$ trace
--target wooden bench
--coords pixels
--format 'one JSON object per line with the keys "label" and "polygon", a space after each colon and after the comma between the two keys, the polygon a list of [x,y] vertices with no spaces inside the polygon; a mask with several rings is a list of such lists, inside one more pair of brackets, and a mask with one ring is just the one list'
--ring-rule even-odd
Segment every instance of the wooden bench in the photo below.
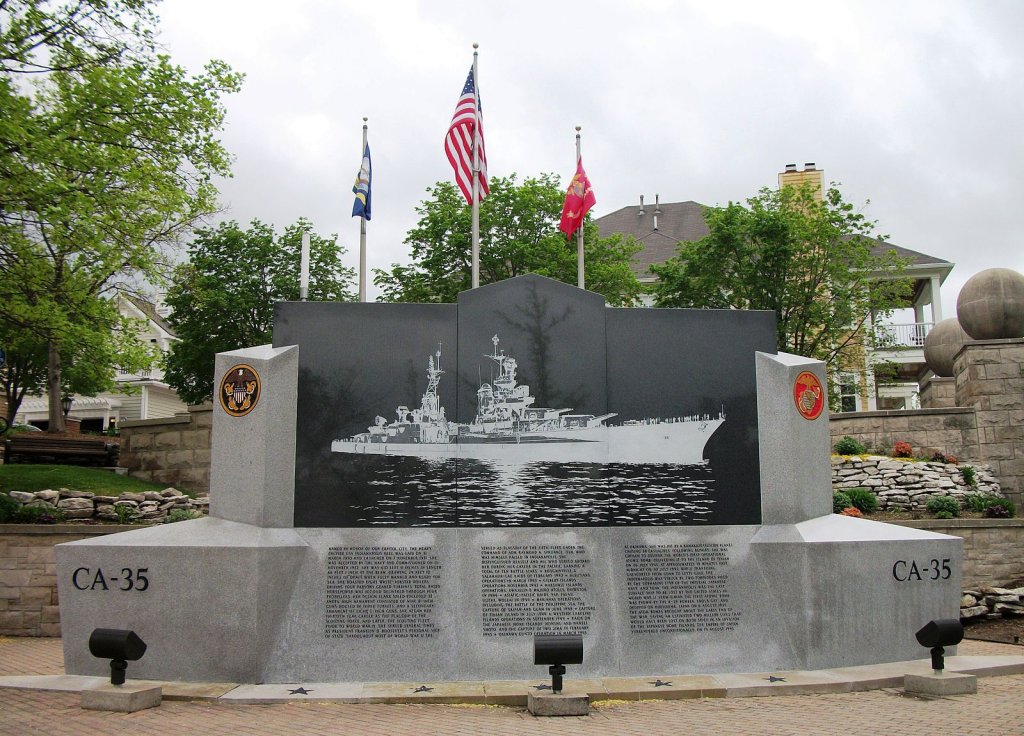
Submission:
{"label": "wooden bench", "polygon": [[73,437],[43,433],[26,433],[11,435],[4,443],[4,462],[75,464],[103,466],[117,465],[118,445],[106,442],[103,438]]}

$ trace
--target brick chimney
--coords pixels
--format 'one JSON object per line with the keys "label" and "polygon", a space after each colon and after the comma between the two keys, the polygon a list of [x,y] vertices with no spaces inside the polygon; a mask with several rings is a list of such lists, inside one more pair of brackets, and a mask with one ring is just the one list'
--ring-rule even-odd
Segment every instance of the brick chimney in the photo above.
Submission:
{"label": "brick chimney", "polygon": [[786,186],[800,186],[807,183],[813,184],[815,191],[815,199],[821,202],[824,183],[823,170],[816,168],[815,162],[806,162],[802,171],[798,170],[797,164],[787,164],[784,171],[778,174],[778,185],[780,189]]}

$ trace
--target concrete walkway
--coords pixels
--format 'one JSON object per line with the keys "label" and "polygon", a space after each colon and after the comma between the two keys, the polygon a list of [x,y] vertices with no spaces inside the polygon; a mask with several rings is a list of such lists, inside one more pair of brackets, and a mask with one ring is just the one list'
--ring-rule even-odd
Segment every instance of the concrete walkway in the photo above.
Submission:
{"label": "concrete walkway", "polygon": [[[265,735],[312,734],[515,734],[519,733],[678,734],[752,735],[813,734],[852,736],[863,734],[1016,734],[1024,736],[1024,647],[968,641],[959,646],[959,656],[947,658],[948,669],[979,674],[978,694],[925,701],[902,693],[902,673],[928,671],[928,661],[817,671],[701,676],[566,680],[566,691],[587,691],[596,704],[587,718],[535,719],[524,711],[526,693],[544,681],[498,683],[307,683],[288,685],[237,686],[230,684],[187,685],[163,682],[165,698],[161,707],[127,715],[80,710],[79,691],[104,681],[100,678],[63,676],[60,639],[0,639],[0,735],[130,733],[136,736],[151,734]],[[761,695],[791,695],[796,697],[746,697]]]}

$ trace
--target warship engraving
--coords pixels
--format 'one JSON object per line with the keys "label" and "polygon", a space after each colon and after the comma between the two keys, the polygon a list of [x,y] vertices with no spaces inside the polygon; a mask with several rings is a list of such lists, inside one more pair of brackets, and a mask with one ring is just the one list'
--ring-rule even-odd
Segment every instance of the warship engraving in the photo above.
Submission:
{"label": "warship engraving", "polygon": [[528,386],[516,383],[517,360],[498,348],[499,337],[493,336],[493,353],[484,355],[495,364],[497,374],[490,383],[482,383],[477,392],[477,412],[471,423],[460,423],[448,419],[437,392],[442,374],[440,348],[427,358],[427,386],[418,408],[398,407],[394,421],[378,415],[366,432],[332,442],[332,452],[420,457],[427,459],[464,458],[505,463],[558,462],[695,465],[703,463],[703,451],[709,438],[725,420],[724,412],[664,418],[651,418],[608,424],[617,414],[574,414],[572,409],[536,408]]}

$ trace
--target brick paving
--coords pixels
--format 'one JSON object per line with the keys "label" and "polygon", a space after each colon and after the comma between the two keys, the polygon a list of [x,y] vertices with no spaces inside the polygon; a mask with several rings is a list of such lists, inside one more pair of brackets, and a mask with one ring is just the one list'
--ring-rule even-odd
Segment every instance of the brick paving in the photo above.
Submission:
{"label": "brick paving", "polygon": [[[906,697],[897,690],[758,698],[603,703],[584,718],[535,719],[522,708],[487,706],[332,704],[233,705],[222,703],[165,701],[160,707],[127,715],[80,710],[78,694],[0,689],[0,733],[4,736],[67,736],[103,734],[130,734],[134,736],[198,734],[205,736],[321,736],[343,734],[355,736],[427,736],[433,734],[477,736],[499,736],[503,734],[585,734],[627,736],[703,736],[785,736],[805,733],[823,736],[876,736],[881,733],[903,736],[935,736],[940,733],[961,736],[1024,736],[1024,675],[979,678],[977,695],[928,700]],[[0,675],[61,673],[60,640],[0,638]],[[961,655],[1020,654],[1021,647],[970,641],[960,646]]]}

